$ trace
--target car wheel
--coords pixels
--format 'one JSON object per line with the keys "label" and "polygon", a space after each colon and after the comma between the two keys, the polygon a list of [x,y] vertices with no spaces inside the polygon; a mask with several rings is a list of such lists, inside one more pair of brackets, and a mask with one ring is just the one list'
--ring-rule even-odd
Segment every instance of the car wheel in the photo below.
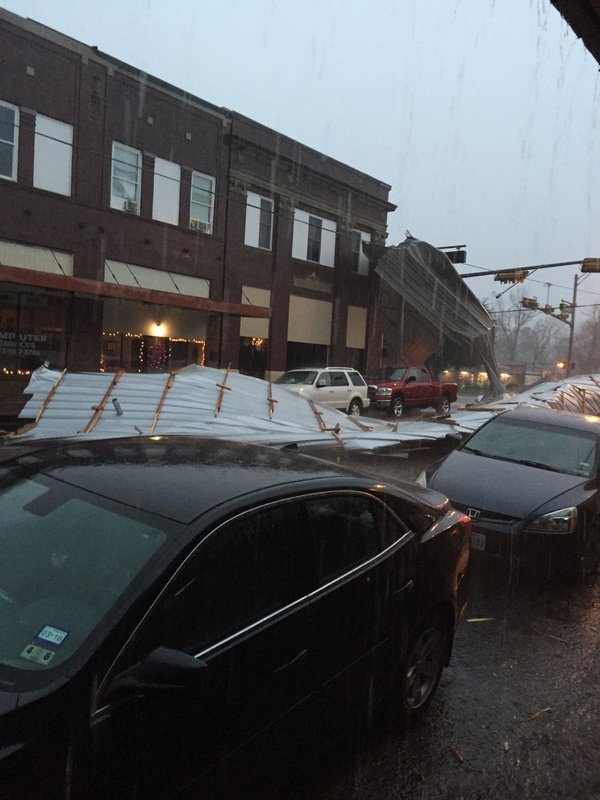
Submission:
{"label": "car wheel", "polygon": [[443,394],[438,405],[438,409],[439,413],[445,414],[449,414],[451,407],[451,403],[450,399],[448,395]]}
{"label": "car wheel", "polygon": [[600,518],[596,518],[594,521],[583,533],[582,540],[577,548],[572,570],[573,577],[577,580],[584,581],[597,571],[600,566]]}
{"label": "car wheel", "polygon": [[397,396],[392,399],[389,414],[397,418],[402,417],[405,413],[405,408],[403,399],[401,396]]}
{"label": "car wheel", "polygon": [[347,411],[348,415],[360,415],[362,412],[362,408],[363,408],[361,400],[358,398],[353,398],[349,406]]}
{"label": "car wheel", "polygon": [[448,631],[441,616],[437,615],[431,617],[421,625],[412,639],[402,673],[401,701],[403,714],[410,720],[415,720],[423,714],[431,701],[439,683],[448,652]]}

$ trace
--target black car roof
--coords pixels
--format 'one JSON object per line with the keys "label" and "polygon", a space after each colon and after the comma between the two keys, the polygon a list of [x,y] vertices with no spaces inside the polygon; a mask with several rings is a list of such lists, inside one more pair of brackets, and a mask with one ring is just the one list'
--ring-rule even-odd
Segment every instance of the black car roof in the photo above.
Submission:
{"label": "black car roof", "polygon": [[505,411],[500,416],[504,417],[509,416],[524,420],[539,422],[560,427],[591,432],[600,435],[600,417],[575,413],[566,411],[559,411],[551,408],[530,406],[522,406]]}
{"label": "black car roof", "polygon": [[194,437],[144,437],[64,442],[59,445],[48,443],[0,466],[0,475],[15,467],[28,475],[42,473],[80,488],[165,517],[187,523],[209,510],[248,494],[269,496],[317,488],[373,487],[373,480],[320,460],[291,451],[250,444]]}

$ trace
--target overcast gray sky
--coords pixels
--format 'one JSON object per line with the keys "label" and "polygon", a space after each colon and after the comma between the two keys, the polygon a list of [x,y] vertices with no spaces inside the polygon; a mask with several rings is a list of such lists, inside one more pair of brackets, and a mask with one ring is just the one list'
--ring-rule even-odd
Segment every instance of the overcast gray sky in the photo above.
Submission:
{"label": "overcast gray sky", "polygon": [[[403,240],[405,230],[435,245],[467,244],[469,264],[485,270],[600,256],[600,158],[598,136],[599,67],[548,0],[219,0],[105,0],[101,5],[83,0],[0,0],[7,9],[45,24],[221,106],[236,110],[392,185],[391,199],[399,209],[389,217],[390,244]],[[554,304],[571,297],[575,268],[539,272],[525,283],[526,294]],[[580,304],[600,302],[600,276],[590,275],[579,289]],[[489,297],[505,288],[487,279],[469,279],[469,285],[480,298]]]}

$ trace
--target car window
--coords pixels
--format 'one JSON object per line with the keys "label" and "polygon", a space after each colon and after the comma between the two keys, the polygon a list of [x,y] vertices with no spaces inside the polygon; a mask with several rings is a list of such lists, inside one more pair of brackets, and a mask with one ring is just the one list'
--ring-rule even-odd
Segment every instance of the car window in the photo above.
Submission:
{"label": "car window", "polygon": [[93,630],[132,584],[145,565],[166,539],[162,521],[154,522],[152,517],[72,487],[64,481],[23,479],[0,492],[0,608],[2,623],[0,627],[0,663],[26,670],[37,670],[56,666],[74,654]]}
{"label": "car window", "polygon": [[337,371],[328,373],[331,377],[331,384],[334,386],[348,386],[349,384],[348,378],[345,372]]}
{"label": "car window", "polygon": [[425,369],[420,369],[419,371],[419,375],[418,380],[421,382],[431,382],[431,378],[429,372]]}
{"label": "car window", "polygon": [[331,386],[332,384],[331,373],[324,371],[318,375],[317,383],[322,386]]}
{"label": "car window", "polygon": [[310,385],[314,383],[317,375],[317,372],[313,370],[297,370],[299,371],[287,372],[280,376],[274,383],[288,385],[303,384]]}
{"label": "car window", "polygon": [[349,373],[349,375],[351,382],[354,386],[366,386],[365,382],[361,374],[355,371]]}
{"label": "car window", "polygon": [[323,585],[376,555],[402,536],[405,532],[383,505],[372,498],[364,495],[345,494],[341,495],[324,496],[306,501],[311,531],[314,536],[318,579],[319,585]]}
{"label": "car window", "polygon": [[516,419],[508,415],[502,415],[491,421],[470,437],[464,447],[465,451],[476,451],[481,455],[517,462],[524,461],[568,474],[590,477],[597,470],[598,450],[598,438],[593,433],[525,420]]}
{"label": "car window", "polygon": [[252,623],[300,598],[305,592],[306,571],[302,567],[306,553],[300,546],[300,526],[294,520],[302,511],[297,502],[271,506],[243,515],[213,531],[198,547],[168,586],[167,590],[144,623],[133,651],[139,656],[159,646],[183,650],[193,655],[245,628]]}

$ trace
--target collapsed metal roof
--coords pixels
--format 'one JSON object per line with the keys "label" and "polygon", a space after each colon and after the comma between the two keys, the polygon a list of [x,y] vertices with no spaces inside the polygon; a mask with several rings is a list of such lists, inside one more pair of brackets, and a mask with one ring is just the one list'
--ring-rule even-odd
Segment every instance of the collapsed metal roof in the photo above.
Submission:
{"label": "collapsed metal roof", "polygon": [[[500,395],[504,391],[493,347],[494,321],[481,303],[466,285],[447,256],[435,247],[423,241],[410,237],[397,246],[386,247],[376,262],[375,271],[384,282],[437,330],[440,337],[454,343],[456,352],[461,352],[468,358],[475,357],[485,365],[489,377],[491,394]],[[375,251],[370,251],[371,258]]]}

